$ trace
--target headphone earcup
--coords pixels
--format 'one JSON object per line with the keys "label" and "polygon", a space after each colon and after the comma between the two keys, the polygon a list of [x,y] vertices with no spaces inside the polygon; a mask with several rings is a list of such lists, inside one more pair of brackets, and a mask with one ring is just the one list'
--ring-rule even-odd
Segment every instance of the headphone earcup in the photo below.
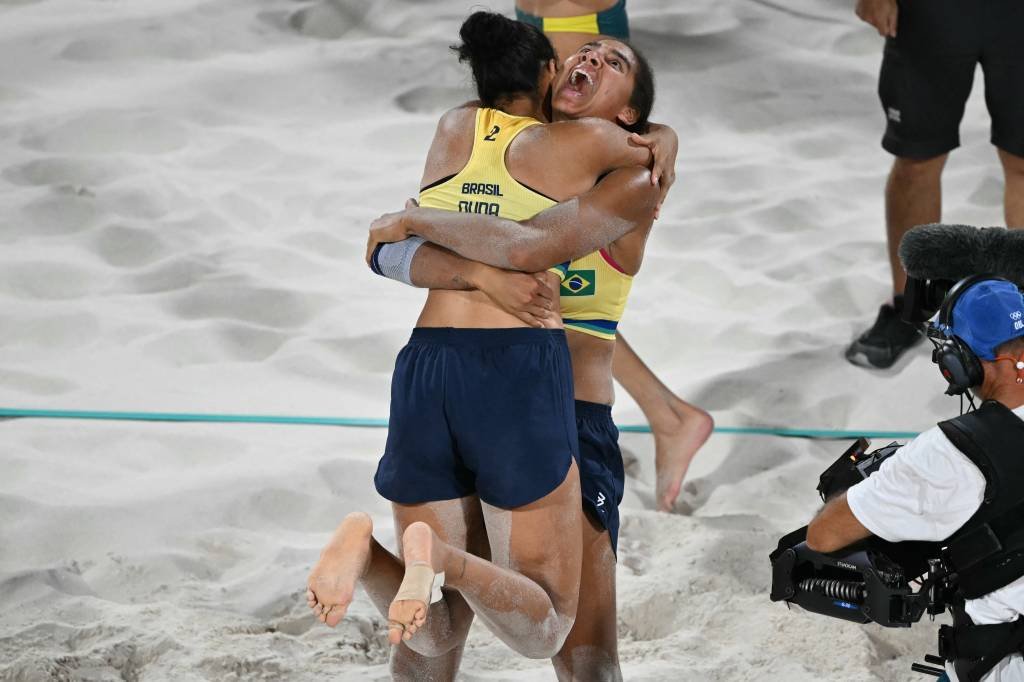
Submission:
{"label": "headphone earcup", "polygon": [[984,379],[984,371],[980,361],[972,349],[958,338],[954,338],[954,342],[958,348],[964,369],[968,388],[972,388],[980,385]]}
{"label": "headphone earcup", "polygon": [[972,351],[958,339],[955,338],[942,344],[933,351],[933,360],[948,383],[947,394],[952,395],[962,394],[969,389],[980,384],[983,378],[983,371],[980,362]]}

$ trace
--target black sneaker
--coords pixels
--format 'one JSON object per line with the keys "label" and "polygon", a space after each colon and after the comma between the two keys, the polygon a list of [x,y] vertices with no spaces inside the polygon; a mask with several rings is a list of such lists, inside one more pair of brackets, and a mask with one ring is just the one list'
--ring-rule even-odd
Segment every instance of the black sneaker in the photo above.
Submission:
{"label": "black sneaker", "polygon": [[871,328],[860,335],[846,350],[845,357],[853,364],[864,367],[885,369],[891,367],[904,352],[918,343],[924,338],[917,326],[903,321],[901,317],[902,297],[897,297],[896,306],[884,303],[880,308],[877,319]]}

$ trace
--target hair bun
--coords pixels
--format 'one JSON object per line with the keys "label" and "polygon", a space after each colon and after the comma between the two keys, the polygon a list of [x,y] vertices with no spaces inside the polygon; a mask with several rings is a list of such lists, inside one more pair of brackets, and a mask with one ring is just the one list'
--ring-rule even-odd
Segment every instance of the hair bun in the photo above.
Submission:
{"label": "hair bun", "polygon": [[519,44],[521,35],[516,21],[497,13],[478,10],[467,18],[460,29],[462,44],[457,49],[460,61],[483,62],[492,62],[507,56],[509,51]]}

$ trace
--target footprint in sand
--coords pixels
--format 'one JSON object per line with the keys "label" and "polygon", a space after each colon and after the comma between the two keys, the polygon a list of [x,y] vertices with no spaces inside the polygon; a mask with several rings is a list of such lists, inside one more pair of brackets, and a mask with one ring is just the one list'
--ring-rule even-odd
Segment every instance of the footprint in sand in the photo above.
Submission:
{"label": "footprint in sand", "polygon": [[288,19],[289,26],[302,35],[323,40],[335,40],[341,38],[352,29],[360,25],[374,6],[364,0],[323,0],[292,13]]}
{"label": "footprint in sand", "polygon": [[79,312],[64,314],[51,314],[43,316],[18,315],[11,313],[0,316],[0,348],[27,347],[50,350],[81,347],[93,342],[99,335],[100,327],[97,316],[90,313]]}
{"label": "footprint in sand", "polygon": [[469,88],[463,87],[425,85],[415,87],[396,96],[394,101],[398,108],[409,113],[439,113],[445,111],[455,105],[475,98],[474,93]]}
{"label": "footprint in sand", "polygon": [[26,372],[0,367],[0,385],[6,389],[10,389],[36,396],[48,396],[64,394],[78,388],[77,384],[58,377]]}
{"label": "footprint in sand", "polygon": [[98,255],[107,263],[116,267],[134,267],[146,265],[171,254],[171,247],[153,231],[117,225],[112,225],[102,229],[94,241],[94,247]]}
{"label": "footprint in sand", "polygon": [[234,322],[214,322],[201,327],[173,331],[147,343],[145,347],[146,352],[174,366],[183,366],[201,364],[240,362],[261,362],[271,357],[290,338],[283,333]]}
{"label": "footprint in sand", "polygon": [[13,184],[25,186],[45,186],[100,187],[136,171],[125,163],[104,159],[61,157],[53,157],[30,161],[5,168],[0,175]]}
{"label": "footprint in sand", "polygon": [[41,125],[35,127],[36,131],[21,138],[21,147],[35,151],[57,153],[84,154],[109,154],[116,153],[161,154],[172,152],[185,146],[188,140],[186,128],[171,118],[149,112],[132,110],[108,110],[104,111],[91,111],[71,118],[55,126],[45,128]]}
{"label": "footprint in sand", "polygon": [[328,296],[294,292],[285,290],[232,284],[220,282],[203,282],[174,299],[170,306],[174,313],[185,320],[216,319],[234,320],[274,328],[295,328],[307,323],[336,301]]}
{"label": "footprint in sand", "polygon": [[191,287],[216,271],[216,267],[209,262],[195,258],[178,257],[172,260],[160,263],[147,270],[137,274],[130,279],[127,289],[134,293],[155,293],[179,290]]}
{"label": "footprint in sand", "polygon": [[194,61],[209,56],[213,51],[211,38],[198,35],[169,35],[162,33],[147,32],[141,27],[130,27],[118,34],[106,33],[100,37],[89,37],[70,42],[60,53],[60,57],[67,60],[81,62],[130,61],[159,58],[182,61]]}
{"label": "footprint in sand", "polygon": [[4,294],[20,299],[51,300],[68,300],[80,298],[101,290],[107,282],[106,278],[92,270],[66,263],[37,260],[27,260],[11,263],[0,263],[0,294]]}
{"label": "footprint in sand", "polygon": [[93,195],[87,189],[64,186],[52,189],[49,193],[26,204],[19,212],[20,220],[6,228],[0,227],[0,234],[12,233],[16,236],[24,236],[29,232],[33,237],[44,236],[65,236],[89,230],[96,224],[102,213]]}

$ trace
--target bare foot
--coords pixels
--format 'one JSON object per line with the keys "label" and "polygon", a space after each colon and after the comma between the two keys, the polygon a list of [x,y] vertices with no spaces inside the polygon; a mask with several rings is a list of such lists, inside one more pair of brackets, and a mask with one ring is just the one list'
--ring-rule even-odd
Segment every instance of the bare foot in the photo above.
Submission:
{"label": "bare foot", "polygon": [[343,618],[353,598],[356,584],[365,573],[369,563],[371,538],[373,529],[372,520],[366,513],[354,512],[345,517],[324,549],[307,582],[307,603],[321,621],[334,628]]}
{"label": "bare foot", "polygon": [[710,414],[699,408],[680,401],[673,404],[673,410],[678,418],[677,422],[669,427],[652,428],[655,440],[656,454],[656,497],[659,511],[671,511],[679,495],[684,477],[693,458],[713,431],[714,421]]}
{"label": "bare foot", "polygon": [[[393,646],[404,640],[409,640],[426,621],[436,575],[442,573],[446,555],[447,545],[439,539],[429,525],[423,522],[414,522],[405,529],[402,538],[402,550],[406,573],[396,599],[391,603],[388,614],[389,624],[388,639]],[[399,599],[403,594],[409,598]]]}

